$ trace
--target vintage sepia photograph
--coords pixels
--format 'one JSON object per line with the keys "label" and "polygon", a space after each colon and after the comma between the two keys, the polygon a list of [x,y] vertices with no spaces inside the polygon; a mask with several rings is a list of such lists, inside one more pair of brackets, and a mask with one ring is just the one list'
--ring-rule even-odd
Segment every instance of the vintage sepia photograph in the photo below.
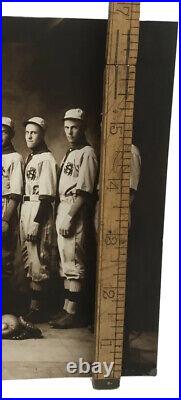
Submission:
{"label": "vintage sepia photograph", "polygon": [[[67,375],[66,363],[81,357],[89,362],[93,361],[94,347],[93,333],[94,327],[96,256],[97,248],[99,156],[104,66],[105,62],[106,30],[107,26],[106,22],[82,20],[13,18],[3,18],[3,60],[4,64],[2,136],[3,152],[3,338],[7,338],[4,351],[4,378],[57,377]],[[17,368],[12,367],[12,361]]]}
{"label": "vintage sepia photograph", "polygon": [[[94,362],[95,333],[96,276],[99,229],[99,190],[101,182],[100,172],[104,76],[106,53],[107,21],[78,19],[3,17],[3,105],[2,128],[2,233],[3,237],[2,260],[3,309],[2,326],[3,352],[3,379],[49,378],[87,376],[91,374],[91,369],[85,375],[80,367],[71,372],[67,366],[70,361],[79,364],[86,361],[90,365]],[[124,342],[123,375],[156,375],[163,227],[170,124],[174,72],[177,24],[165,22],[141,22],[137,64],[133,136],[131,150],[129,230]],[[110,372],[105,366],[105,376]]]}

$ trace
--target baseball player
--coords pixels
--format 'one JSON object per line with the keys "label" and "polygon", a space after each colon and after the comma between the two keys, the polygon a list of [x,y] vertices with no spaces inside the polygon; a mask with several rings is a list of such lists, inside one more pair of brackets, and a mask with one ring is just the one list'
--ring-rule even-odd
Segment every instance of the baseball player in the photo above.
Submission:
{"label": "baseball player", "polygon": [[53,321],[50,321],[50,325],[55,328],[63,329],[76,327],[78,323],[79,315],[80,296],[84,285],[86,274],[86,246],[86,241],[88,234],[87,226],[91,224],[89,210],[93,201],[93,196],[97,174],[98,166],[97,159],[94,150],[87,141],[85,136],[86,124],[85,112],[79,109],[71,109],[66,112],[64,118],[64,131],[70,147],[62,162],[61,167],[59,186],[59,191],[60,201],[57,212],[56,224],[58,239],[58,245],[60,257],[60,274],[64,281],[64,288],[65,290],[63,310],[59,312]]}
{"label": "baseball player", "polygon": [[[140,153],[138,147],[136,147],[133,143],[131,146],[131,158],[130,177],[130,198],[129,205],[130,203],[129,212],[129,220],[128,218],[129,227],[130,229],[131,223],[131,206],[134,200],[136,191],[137,191],[140,177],[141,159]],[[99,223],[99,200],[96,205],[95,214],[95,228],[97,233],[98,233]],[[99,184],[98,182],[97,189],[97,196],[99,199]]]}
{"label": "baseball player", "polygon": [[44,139],[46,128],[46,124],[45,120],[39,117],[32,117],[24,123],[25,129],[25,137],[28,148],[31,152],[26,161],[25,166],[24,180],[25,186],[25,191],[21,208],[20,225],[20,231],[23,259],[28,278],[30,279],[31,297],[30,309],[28,313],[24,318],[26,321],[34,323],[43,321],[46,313],[43,307],[43,295],[50,275],[50,271],[52,263],[52,253],[54,226],[53,215],[54,202],[57,189],[57,175],[58,171],[56,162],[52,154],[47,147]]}
{"label": "baseball player", "polygon": [[136,192],[137,191],[140,178],[141,160],[141,158],[139,150],[134,144],[132,144],[131,149],[131,159],[130,178],[130,199],[129,218],[129,229],[131,225],[131,206],[134,200]]}
{"label": "baseball player", "polygon": [[8,117],[2,117],[2,222],[3,244],[2,248],[3,274],[3,312],[10,312],[11,304],[11,277],[13,270],[13,260],[18,238],[18,216],[17,209],[23,193],[23,161],[22,157],[14,148],[11,142],[15,134],[14,123],[12,119]]}

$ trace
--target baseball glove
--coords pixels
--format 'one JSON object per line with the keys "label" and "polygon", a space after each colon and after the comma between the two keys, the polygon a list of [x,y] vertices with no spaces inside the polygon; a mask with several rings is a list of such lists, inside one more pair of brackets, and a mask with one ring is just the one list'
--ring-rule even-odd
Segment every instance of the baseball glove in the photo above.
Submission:
{"label": "baseball glove", "polygon": [[23,317],[21,317],[17,318],[16,316],[6,314],[8,315],[3,315],[2,320],[2,338],[5,339],[18,340],[22,340],[36,338],[41,338],[43,337],[42,332],[39,328],[32,324],[31,324],[23,319]]}
{"label": "baseball glove", "polygon": [[5,339],[11,338],[14,334],[18,332],[20,327],[19,324],[18,318],[17,317],[13,315],[9,315],[7,314],[2,316],[2,338]]}

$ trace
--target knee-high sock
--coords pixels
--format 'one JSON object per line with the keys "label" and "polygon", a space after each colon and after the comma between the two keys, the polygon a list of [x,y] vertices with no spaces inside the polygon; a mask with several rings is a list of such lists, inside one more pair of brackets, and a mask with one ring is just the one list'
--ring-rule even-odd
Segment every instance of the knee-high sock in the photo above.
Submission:
{"label": "knee-high sock", "polygon": [[76,314],[78,309],[78,306],[80,301],[80,297],[82,286],[82,282],[79,280],[75,280],[71,279],[69,282],[69,287],[68,302],[67,307],[66,309],[69,314]]}
{"label": "knee-high sock", "polygon": [[31,289],[31,301],[30,308],[33,310],[39,310],[41,306],[42,292],[42,285],[40,283],[34,282],[32,281],[30,285]]}
{"label": "knee-high sock", "polygon": [[64,304],[63,309],[68,312],[67,310],[68,304],[69,293],[69,289],[70,285],[69,286],[69,281],[68,279],[64,279]]}

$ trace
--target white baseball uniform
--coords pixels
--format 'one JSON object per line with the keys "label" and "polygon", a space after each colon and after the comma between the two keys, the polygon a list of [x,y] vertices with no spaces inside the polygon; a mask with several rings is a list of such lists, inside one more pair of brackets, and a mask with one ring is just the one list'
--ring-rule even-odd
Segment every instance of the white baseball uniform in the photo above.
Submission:
{"label": "white baseball uniform", "polygon": [[86,195],[90,198],[90,202],[94,191],[98,167],[98,162],[94,150],[90,145],[86,144],[79,148],[71,150],[67,153],[62,162],[61,167],[61,171],[59,185],[59,189],[60,203],[57,212],[56,224],[58,239],[58,245],[61,262],[60,263],[60,275],[68,279],[83,279],[85,275],[85,247],[86,231],[85,227],[87,222],[92,223],[85,220],[89,218],[86,212],[86,207],[89,201],[86,201],[79,211],[75,218],[75,227],[74,231],[71,235],[71,237],[66,238],[58,233],[65,215],[68,215],[73,203],[75,202],[77,195]]}
{"label": "white baseball uniform", "polygon": [[137,191],[138,186],[140,177],[141,162],[141,158],[139,150],[136,146],[132,144],[131,149],[131,161],[130,178],[130,189]]}
{"label": "white baseball uniform", "polygon": [[[9,145],[5,152],[3,150],[2,161],[2,219],[4,218],[6,221],[6,214],[8,206],[10,199],[20,201],[23,193],[23,159],[21,155],[15,151],[12,145]],[[12,265],[15,249],[17,244],[18,216],[16,211],[11,219],[9,223],[9,229],[5,239],[3,237],[3,273],[11,273]]]}
{"label": "white baseball uniform", "polygon": [[[54,207],[53,203],[56,197],[57,185],[57,165],[52,153],[48,150],[45,145],[36,153],[30,155],[27,160],[25,167],[24,181],[25,185],[25,194],[23,197],[23,202],[21,207],[20,228],[22,251],[25,268],[27,271],[27,276],[35,282],[40,282],[45,280],[49,277],[52,259],[52,252],[54,229],[54,215],[53,211]],[[36,221],[39,222],[38,242],[34,243],[26,241],[27,236],[29,233],[29,227],[34,225],[39,214],[40,219]],[[44,205],[44,209],[41,210],[42,204]],[[41,218],[40,215],[40,209],[41,211]]]}

